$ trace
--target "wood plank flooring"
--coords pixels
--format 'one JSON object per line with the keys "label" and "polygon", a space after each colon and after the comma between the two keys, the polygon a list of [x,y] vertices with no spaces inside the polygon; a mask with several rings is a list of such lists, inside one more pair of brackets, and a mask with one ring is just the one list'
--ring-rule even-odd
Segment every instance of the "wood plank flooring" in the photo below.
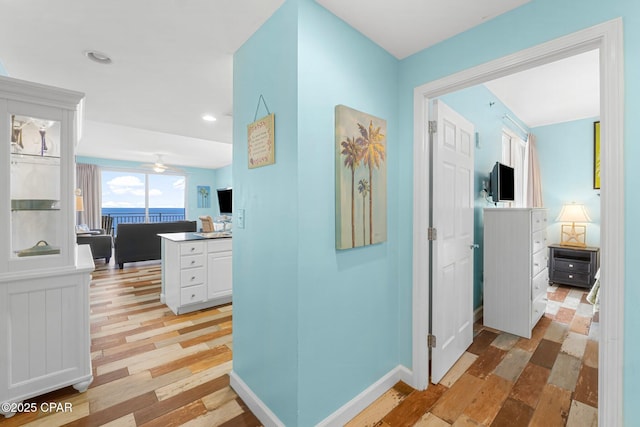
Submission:
{"label": "wood plank flooring", "polygon": [[[124,270],[98,262],[91,285],[90,304],[93,372],[94,380],[87,392],[79,393],[69,387],[29,400],[39,405],[43,402],[72,403],[72,412],[50,412],[19,413],[8,419],[0,419],[0,426],[197,426],[252,427],[262,425],[230,387],[228,374],[232,366],[232,304],[176,316],[159,300],[160,284],[160,263],[128,264]],[[535,328],[532,339],[526,340],[476,324],[474,342],[441,382],[420,392],[403,383],[398,383],[346,425],[351,427],[370,426],[384,427],[413,426],[597,426],[598,319],[585,299],[585,292],[573,288],[550,287],[547,313]]]}
{"label": "wood plank flooring", "polygon": [[585,301],[587,292],[576,288],[549,286],[548,291],[549,302],[546,314],[536,326],[531,339],[525,339],[476,324],[474,342],[439,384],[430,386],[426,391],[417,391],[400,382],[347,424],[348,427],[445,427],[449,426],[538,427],[572,426],[577,427],[597,426],[598,388],[598,351],[599,313],[593,313],[593,307]]}
{"label": "wood plank flooring", "polygon": [[46,413],[42,411],[30,413],[19,413],[8,419],[0,418],[0,426],[146,426],[199,426],[252,427],[262,425],[230,387],[228,374],[232,366],[232,305],[227,305],[177,316],[159,301],[161,268],[159,263],[138,263],[121,270],[97,260],[90,291],[91,353],[94,381],[85,393],[79,393],[69,387],[28,400],[39,405],[43,402],[72,403],[72,412]]}

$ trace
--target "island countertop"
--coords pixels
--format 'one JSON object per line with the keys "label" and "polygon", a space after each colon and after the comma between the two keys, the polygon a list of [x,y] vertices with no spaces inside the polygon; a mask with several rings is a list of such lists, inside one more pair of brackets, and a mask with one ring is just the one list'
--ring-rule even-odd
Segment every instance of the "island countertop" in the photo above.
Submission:
{"label": "island countertop", "polygon": [[179,232],[175,233],[162,233],[158,234],[159,237],[167,239],[176,242],[190,241],[197,240],[222,239],[231,238],[232,234],[229,232]]}

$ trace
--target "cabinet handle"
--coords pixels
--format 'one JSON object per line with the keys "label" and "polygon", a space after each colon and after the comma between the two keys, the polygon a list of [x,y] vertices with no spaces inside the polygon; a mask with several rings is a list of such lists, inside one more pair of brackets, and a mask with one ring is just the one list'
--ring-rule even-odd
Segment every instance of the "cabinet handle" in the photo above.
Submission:
{"label": "cabinet handle", "polygon": [[573,275],[572,276],[571,274],[567,276],[571,279],[573,279]]}
{"label": "cabinet handle", "polygon": [[191,263],[191,265],[194,265],[195,264],[195,260],[192,260]]}
{"label": "cabinet handle", "polygon": [[569,264],[569,268],[573,268],[575,266],[573,264]]}
{"label": "cabinet handle", "polygon": [[534,263],[534,266],[538,267],[539,265],[539,263]]}
{"label": "cabinet handle", "polygon": [[195,247],[191,247],[191,252],[195,251]]}
{"label": "cabinet handle", "polygon": [[195,294],[192,294],[191,298],[193,298],[191,299],[195,298]]}
{"label": "cabinet handle", "polygon": [[191,279],[191,281],[195,280],[195,276],[192,276]]}

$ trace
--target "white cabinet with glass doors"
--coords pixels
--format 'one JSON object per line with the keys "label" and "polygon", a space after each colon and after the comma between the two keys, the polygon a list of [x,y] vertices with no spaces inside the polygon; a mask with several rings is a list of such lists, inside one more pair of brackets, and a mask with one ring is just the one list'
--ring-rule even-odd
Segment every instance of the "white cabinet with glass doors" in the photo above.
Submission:
{"label": "white cabinet with glass doors", "polygon": [[7,417],[13,415],[18,402],[71,384],[80,391],[85,391],[92,380],[89,328],[89,284],[93,263],[88,245],[78,248],[74,229],[75,148],[77,136],[77,112],[83,94],[0,76],[0,161],[1,165],[0,196],[5,202],[0,210],[0,232],[6,238],[0,239],[0,403],[5,403],[0,412]]}

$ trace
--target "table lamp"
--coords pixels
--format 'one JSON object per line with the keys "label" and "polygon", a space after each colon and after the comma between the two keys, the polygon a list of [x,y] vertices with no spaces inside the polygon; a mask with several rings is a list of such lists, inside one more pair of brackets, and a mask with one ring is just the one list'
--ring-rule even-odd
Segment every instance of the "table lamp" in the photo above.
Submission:
{"label": "table lamp", "polygon": [[561,222],[570,223],[572,224],[561,224],[561,240],[560,245],[567,246],[586,247],[586,224],[582,225],[576,225],[576,223],[585,223],[592,222],[583,204],[570,203],[572,204],[564,204],[556,221]]}
{"label": "table lamp", "polygon": [[83,199],[82,192],[80,188],[75,189],[75,211],[77,212],[76,225],[81,224],[82,220],[81,216],[84,211],[84,204]]}

